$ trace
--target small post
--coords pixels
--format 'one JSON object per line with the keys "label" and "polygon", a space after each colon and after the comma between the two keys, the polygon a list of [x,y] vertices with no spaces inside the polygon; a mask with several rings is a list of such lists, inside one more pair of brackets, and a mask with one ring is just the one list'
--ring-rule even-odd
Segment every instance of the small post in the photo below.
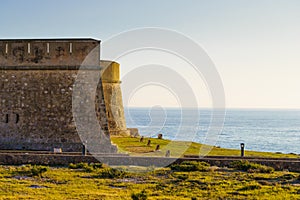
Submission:
{"label": "small post", "polygon": [[151,140],[149,139],[147,143],[147,146],[150,146],[151,144]]}
{"label": "small post", "polygon": [[87,155],[87,153],[85,144],[83,144],[82,147],[82,155],[85,156]]}
{"label": "small post", "polygon": [[140,142],[143,142],[144,137],[143,136],[140,138]]}
{"label": "small post", "polygon": [[159,151],[160,147],[160,145],[157,145],[155,151]]}
{"label": "small post", "polygon": [[244,145],[245,147],[244,143],[242,143],[240,144],[241,148],[241,157],[244,157]]}
{"label": "small post", "polygon": [[86,142],[82,144],[82,155],[85,156],[87,155],[87,140]]}

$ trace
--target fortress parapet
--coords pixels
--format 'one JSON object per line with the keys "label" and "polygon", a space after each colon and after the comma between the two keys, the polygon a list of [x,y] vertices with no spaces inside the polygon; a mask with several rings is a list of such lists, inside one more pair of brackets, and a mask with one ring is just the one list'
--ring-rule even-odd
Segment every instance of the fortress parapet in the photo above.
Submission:
{"label": "fortress parapet", "polygon": [[8,69],[60,69],[58,70],[67,69],[78,69],[88,54],[93,50],[98,51],[99,53],[96,55],[99,57],[94,59],[100,60],[100,41],[92,39],[48,39],[38,40],[34,39],[18,40],[14,40],[0,40],[0,67]]}

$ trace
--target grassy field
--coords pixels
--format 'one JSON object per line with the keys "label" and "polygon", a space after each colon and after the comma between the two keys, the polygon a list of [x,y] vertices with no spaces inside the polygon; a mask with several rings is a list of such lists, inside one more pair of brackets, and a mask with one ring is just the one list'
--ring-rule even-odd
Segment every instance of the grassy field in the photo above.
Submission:
{"label": "grassy field", "polygon": [[[151,142],[150,146],[147,145],[149,138],[144,138],[143,142],[140,142],[140,138],[124,137],[112,137],[112,142],[117,145],[120,152],[124,153],[128,153],[131,155],[140,155],[145,156],[149,155],[150,156],[155,155],[160,156],[164,156],[167,150],[170,150],[171,156],[176,157],[181,157],[184,155],[199,155],[199,153],[207,152],[205,150],[210,150],[208,153],[209,156],[240,156],[240,150],[232,149],[228,149],[210,146],[192,142],[174,141],[167,140],[163,139],[159,139],[151,138]],[[299,155],[292,154],[288,154],[265,152],[249,151],[245,150],[245,156],[269,157],[272,158],[299,158]],[[156,152],[155,149],[157,145],[160,145],[160,151]],[[239,146],[236,147],[239,148]]]}
{"label": "grassy field", "polygon": [[[135,200],[158,199],[185,199],[189,200],[204,199],[294,199],[300,199],[300,173],[289,172],[285,171],[274,171],[273,168],[244,161],[236,161],[232,163],[230,168],[221,168],[204,163],[192,161],[190,162],[184,162],[179,165],[174,164],[165,168],[143,167],[135,167],[131,166],[114,168],[100,164],[90,164],[82,163],[72,164],[68,167],[59,167],[37,166],[26,165],[22,166],[0,166],[0,199],[53,199],[57,200],[64,199],[131,199]],[[171,150],[171,156],[181,156],[185,154],[199,155],[199,151],[204,145],[186,142],[172,142],[168,140],[156,139],[151,139],[151,143],[148,147],[148,138],[141,142],[139,138],[127,138],[113,137],[112,141],[119,146],[119,151],[128,153],[132,155],[158,155],[163,156],[166,150]],[[240,156],[240,150],[226,149],[213,147],[208,155]],[[246,156],[277,157],[297,157],[297,155],[260,152],[246,151]],[[160,145],[160,151],[156,152],[154,150],[157,145]]]}
{"label": "grassy field", "polygon": [[47,167],[45,171],[43,166],[0,166],[0,199],[53,199],[57,200],[64,199],[165,199],[261,199],[300,199],[300,188],[299,173],[283,172],[273,172],[273,170],[267,170],[259,171],[251,170],[244,171],[236,169],[211,167],[201,163],[197,164],[193,163],[189,163],[157,169],[149,172],[146,168],[139,168],[139,173],[133,173],[127,168],[116,169],[103,166],[102,167],[84,164],[80,163],[69,168]]}

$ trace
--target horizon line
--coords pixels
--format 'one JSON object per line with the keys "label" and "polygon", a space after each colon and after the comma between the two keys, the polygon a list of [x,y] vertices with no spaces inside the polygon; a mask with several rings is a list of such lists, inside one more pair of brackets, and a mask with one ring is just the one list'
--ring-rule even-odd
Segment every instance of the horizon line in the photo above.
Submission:
{"label": "horizon line", "polygon": [[[203,107],[172,107],[166,106],[162,108],[173,109],[181,109],[179,108],[188,109],[222,109],[229,110],[227,109],[236,110],[299,110],[300,112],[300,108],[275,108],[257,107],[250,108],[244,107],[227,107],[221,108]],[[124,108],[151,108],[156,106],[149,107],[151,106],[146,106],[124,106]]]}

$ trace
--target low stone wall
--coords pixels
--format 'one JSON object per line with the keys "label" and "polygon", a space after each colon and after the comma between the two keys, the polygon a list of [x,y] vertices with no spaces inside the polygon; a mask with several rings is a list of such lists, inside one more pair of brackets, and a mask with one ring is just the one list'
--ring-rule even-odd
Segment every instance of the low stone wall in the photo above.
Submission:
{"label": "low stone wall", "polygon": [[46,155],[40,154],[0,154],[0,164],[5,165],[19,165],[26,164],[47,165],[53,166],[57,165],[61,165],[65,166],[71,163],[87,162],[88,163],[94,162],[98,162],[94,157],[90,156],[85,156],[65,155],[54,155],[44,154]]}
{"label": "low stone wall", "polygon": [[125,154],[99,154],[95,157],[90,155],[85,156],[76,154],[44,154],[22,153],[0,153],[0,165],[17,165],[28,164],[47,165],[54,166],[59,165],[66,166],[71,163],[77,163],[81,162],[92,163],[96,163],[100,161],[109,165],[126,165],[149,166],[159,166],[163,167],[173,162],[180,163],[184,161],[203,161],[208,163],[214,166],[225,167],[229,167],[231,162],[238,160],[248,160],[257,163],[272,167],[276,170],[287,170],[296,172],[300,172],[300,159],[278,159],[256,158],[250,158],[250,159],[238,157],[223,157],[187,158],[180,158],[178,159],[174,158],[152,157],[132,157]]}
{"label": "low stone wall", "polygon": [[272,159],[263,159],[257,158],[257,159],[237,158],[226,159],[210,158],[204,158],[202,159],[182,159],[185,160],[200,160],[206,162],[208,162],[210,165],[222,167],[229,167],[231,163],[231,162],[239,160],[247,160],[251,162],[260,164],[272,167],[276,170],[280,171],[285,170],[297,172],[300,172],[300,160],[296,159],[295,160],[289,159],[290,160]]}

